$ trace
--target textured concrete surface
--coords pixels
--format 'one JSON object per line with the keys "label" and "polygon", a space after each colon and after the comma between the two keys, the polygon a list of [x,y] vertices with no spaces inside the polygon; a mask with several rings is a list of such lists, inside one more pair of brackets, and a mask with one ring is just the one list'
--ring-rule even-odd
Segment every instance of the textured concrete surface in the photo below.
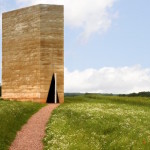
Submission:
{"label": "textured concrete surface", "polygon": [[28,101],[46,102],[47,97],[49,90],[52,77],[53,73],[57,73],[57,90],[60,103],[64,102],[64,10],[63,6],[59,5],[37,5],[16,10],[9,12],[3,13],[2,18],[2,31],[3,29],[2,38],[2,98],[16,99],[24,101]]}

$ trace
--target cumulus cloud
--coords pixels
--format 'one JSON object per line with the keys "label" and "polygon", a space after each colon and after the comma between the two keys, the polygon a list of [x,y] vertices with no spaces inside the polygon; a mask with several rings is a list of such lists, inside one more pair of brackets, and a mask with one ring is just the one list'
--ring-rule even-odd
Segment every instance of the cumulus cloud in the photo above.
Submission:
{"label": "cumulus cloud", "polygon": [[100,34],[107,31],[110,27],[112,23],[112,20],[117,16],[117,12],[114,12],[110,11],[116,1],[117,0],[92,0],[94,1],[88,0],[15,0],[18,2],[17,3],[25,5],[38,4],[63,4],[65,7],[65,25],[70,27],[82,29],[80,36],[82,39],[86,40],[92,35],[96,33],[98,33]]}
{"label": "cumulus cloud", "polygon": [[139,66],[134,66],[132,67],[124,67],[120,68],[106,67],[96,70],[97,69],[89,69],[82,71],[78,71],[78,70],[71,72],[66,68],[65,69],[65,92],[89,92],[96,93],[94,92],[105,93],[117,93],[115,94],[122,93],[127,93],[145,91],[150,91],[150,69],[144,69]]}

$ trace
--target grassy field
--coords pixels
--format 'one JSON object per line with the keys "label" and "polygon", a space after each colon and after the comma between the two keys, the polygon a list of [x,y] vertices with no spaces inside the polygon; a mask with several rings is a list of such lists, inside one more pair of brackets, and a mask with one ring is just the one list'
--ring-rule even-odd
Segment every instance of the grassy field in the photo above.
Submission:
{"label": "grassy field", "polygon": [[43,104],[28,102],[20,102],[8,101],[4,101],[0,99],[0,150],[7,150],[11,143],[14,139],[18,130],[20,130],[21,126],[26,123],[30,116],[37,111],[42,107],[44,106]]}
{"label": "grassy field", "polygon": [[121,150],[131,150],[129,149],[137,150],[141,149],[146,150],[150,150],[150,98],[134,97],[135,98],[129,97],[106,96],[90,95],[84,95],[86,96],[65,97],[65,103],[57,108],[53,113],[52,117],[47,125],[46,131],[46,135],[43,141],[45,146],[45,150],[51,149],[58,150],[56,149],[65,150],[100,150],[98,149],[107,150],[114,150],[112,149]]}

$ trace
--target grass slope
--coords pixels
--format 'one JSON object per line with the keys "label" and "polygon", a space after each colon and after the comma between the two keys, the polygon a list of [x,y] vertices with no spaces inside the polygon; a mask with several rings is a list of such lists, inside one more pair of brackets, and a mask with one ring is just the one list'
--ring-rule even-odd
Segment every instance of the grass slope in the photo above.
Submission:
{"label": "grass slope", "polygon": [[111,149],[124,150],[135,149],[133,150],[142,149],[150,149],[150,98],[146,98],[136,97],[132,98],[126,97],[89,95],[85,96],[73,97],[65,97],[65,103],[60,106],[54,111],[46,129],[46,135],[43,141],[45,146],[44,150],[52,149],[75,150],[73,149],[82,150],[88,150]]}
{"label": "grass slope", "polygon": [[9,147],[11,143],[14,139],[18,130],[20,130],[22,125],[26,123],[30,116],[40,109],[43,105],[44,106],[43,104],[28,102],[21,102],[9,101],[5,101],[0,99],[0,150],[7,150]]}

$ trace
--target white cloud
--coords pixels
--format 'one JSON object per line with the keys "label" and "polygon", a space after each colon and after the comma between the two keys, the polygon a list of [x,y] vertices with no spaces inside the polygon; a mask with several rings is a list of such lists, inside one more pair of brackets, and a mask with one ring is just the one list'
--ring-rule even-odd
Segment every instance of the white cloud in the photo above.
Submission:
{"label": "white cloud", "polygon": [[3,5],[2,1],[0,1],[0,34],[1,36],[2,26],[2,17]]}
{"label": "white cloud", "polygon": [[65,8],[65,25],[70,27],[82,29],[82,31],[80,35],[80,38],[82,38],[85,40],[86,40],[92,35],[96,33],[100,33],[100,34],[107,31],[110,27],[112,23],[112,21],[116,16],[117,13],[115,12],[111,12],[109,11],[113,6],[116,1],[117,0],[92,0],[94,1],[88,0],[15,0],[18,2],[17,3],[26,5],[37,4],[64,4]]}
{"label": "white cloud", "polygon": [[0,36],[2,32],[2,13],[6,11],[7,10],[6,5],[7,7],[7,1],[6,0],[4,1],[0,0]]}
{"label": "white cloud", "polygon": [[110,93],[127,93],[143,91],[150,91],[150,69],[144,69],[139,66],[136,66],[132,67],[123,67],[121,68],[105,67],[98,70],[93,69],[89,69],[82,71],[76,71],[70,72],[66,67],[65,70],[65,92],[91,92]]}

